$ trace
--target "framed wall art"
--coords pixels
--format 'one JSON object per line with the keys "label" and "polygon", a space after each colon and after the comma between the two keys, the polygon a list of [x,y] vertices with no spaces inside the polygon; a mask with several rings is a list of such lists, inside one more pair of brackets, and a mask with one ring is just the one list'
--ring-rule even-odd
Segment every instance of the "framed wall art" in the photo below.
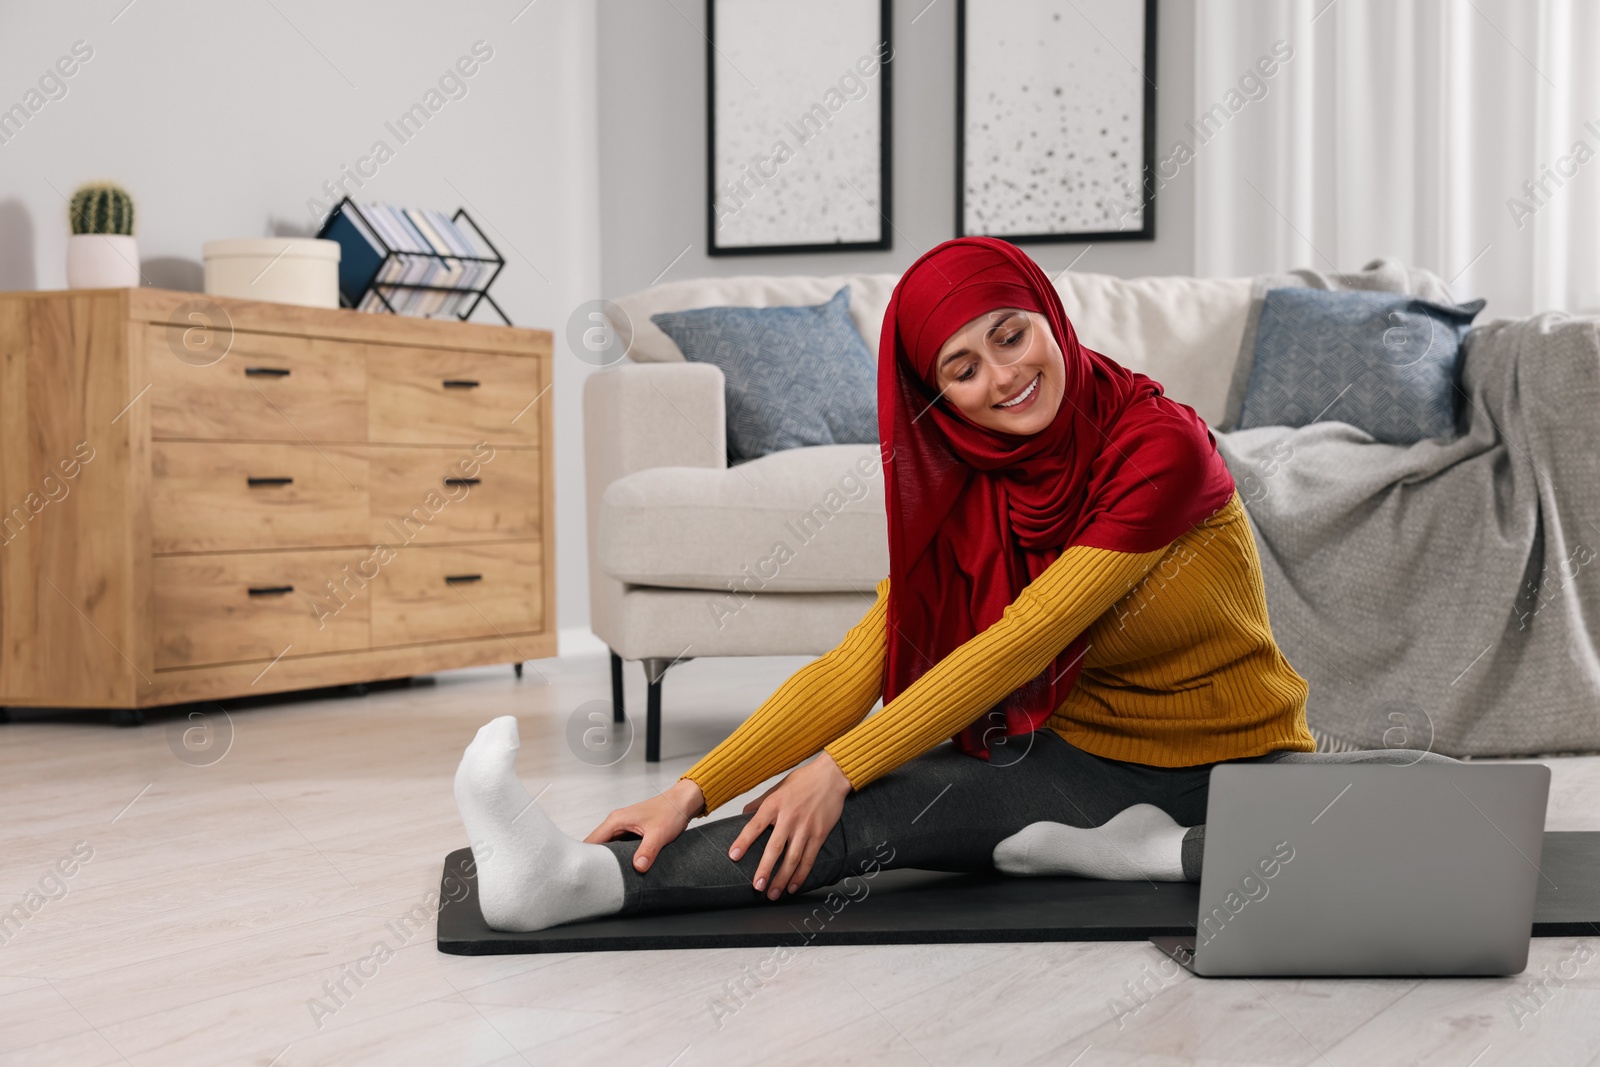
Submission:
{"label": "framed wall art", "polygon": [[766,254],[891,248],[891,0],[706,0],[708,251],[711,255]]}
{"label": "framed wall art", "polygon": [[1156,40],[1156,0],[957,0],[957,234],[996,236],[1016,243],[1154,238],[1154,188],[1147,181],[1154,155]]}

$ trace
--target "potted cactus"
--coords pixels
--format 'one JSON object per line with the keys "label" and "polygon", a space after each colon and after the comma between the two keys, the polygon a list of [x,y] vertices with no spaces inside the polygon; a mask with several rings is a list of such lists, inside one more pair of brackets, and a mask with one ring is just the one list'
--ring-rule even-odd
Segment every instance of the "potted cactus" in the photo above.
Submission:
{"label": "potted cactus", "polygon": [[72,231],[67,248],[67,281],[69,288],[108,288],[137,287],[140,281],[139,259],[133,231],[134,207],[131,197],[121,186],[107,182],[91,182],[80,186],[70,199],[69,216]]}

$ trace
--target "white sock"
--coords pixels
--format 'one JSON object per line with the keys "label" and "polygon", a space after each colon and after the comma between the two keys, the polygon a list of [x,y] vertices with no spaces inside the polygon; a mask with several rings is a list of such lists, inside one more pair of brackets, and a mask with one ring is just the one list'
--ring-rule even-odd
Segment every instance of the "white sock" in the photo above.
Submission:
{"label": "white sock", "polygon": [[1034,822],[996,845],[993,855],[995,866],[1007,875],[1068,875],[1107,880],[1183,881],[1182,842],[1187,831],[1161,809],[1151,804],[1136,804],[1120,812],[1099,828],[1079,828],[1053,822]]}
{"label": "white sock", "polygon": [[487,924],[496,930],[524,932],[620,911],[623,901],[623,879],[617,859],[607,847],[572,840],[553,824],[516,777],[514,765],[520,742],[515,718],[504,715],[483,726],[466,749],[455,776],[454,797],[473,848],[481,910]]}

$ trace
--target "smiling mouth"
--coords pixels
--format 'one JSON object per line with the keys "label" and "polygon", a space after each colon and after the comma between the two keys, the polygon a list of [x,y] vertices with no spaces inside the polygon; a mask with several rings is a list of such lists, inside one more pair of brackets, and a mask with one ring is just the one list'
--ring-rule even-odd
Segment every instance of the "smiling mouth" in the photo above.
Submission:
{"label": "smiling mouth", "polygon": [[1037,389],[1042,376],[1042,371],[1025,389],[1010,400],[993,405],[998,408],[1008,408],[1019,405],[1029,399]]}

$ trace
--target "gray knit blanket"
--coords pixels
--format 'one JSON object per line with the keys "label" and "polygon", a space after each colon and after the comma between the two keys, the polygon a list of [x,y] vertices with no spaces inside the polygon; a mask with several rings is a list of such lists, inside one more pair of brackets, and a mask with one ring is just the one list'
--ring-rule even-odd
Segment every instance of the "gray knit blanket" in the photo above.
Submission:
{"label": "gray knit blanket", "polygon": [[1263,569],[1272,629],[1287,659],[1309,681],[1308,719],[1322,749],[1425,747],[1447,755],[1529,755],[1600,750],[1600,419],[1600,319],[1551,312],[1524,319],[1495,319],[1471,330],[1464,349],[1458,437],[1402,446],[1383,444],[1343,422],[1215,433],[1251,519]]}

